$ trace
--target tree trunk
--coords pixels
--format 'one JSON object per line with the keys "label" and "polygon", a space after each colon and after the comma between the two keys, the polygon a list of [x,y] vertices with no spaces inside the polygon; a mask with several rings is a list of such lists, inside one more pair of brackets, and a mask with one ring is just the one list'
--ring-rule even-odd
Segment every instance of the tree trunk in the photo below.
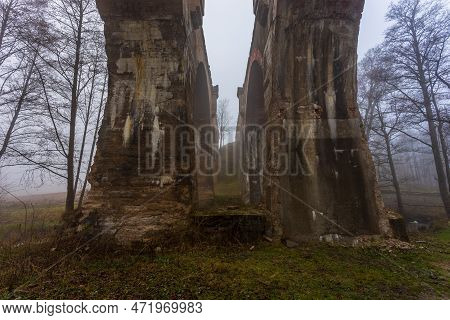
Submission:
{"label": "tree trunk", "polygon": [[10,21],[10,16],[12,8],[13,3],[11,0],[7,5],[5,9],[5,11],[2,18],[3,18],[1,23],[0,30],[0,51],[3,47],[3,45],[6,32],[7,29]]}
{"label": "tree trunk", "polygon": [[80,64],[83,18],[83,3],[81,0],[80,5],[80,21],[79,19],[76,40],[76,46],[72,87],[71,105],[70,126],[67,165],[67,192],[64,221],[68,224],[73,224],[75,201],[76,194],[74,188],[74,169],[75,147],[76,122],[78,107],[78,85],[80,69]]}
{"label": "tree trunk", "polygon": [[449,90],[450,88],[450,82],[449,82],[446,80],[440,75],[438,74],[440,73],[436,72],[436,75],[440,81],[448,87]]}
{"label": "tree trunk", "polygon": [[437,129],[434,122],[434,117],[432,108],[431,101],[427,87],[425,78],[425,74],[421,65],[419,65],[420,84],[424,100],[424,103],[430,135],[432,148],[437,175],[439,188],[442,200],[444,204],[445,210],[448,217],[450,217],[450,203],[448,183],[445,170],[444,169],[443,162],[439,145],[439,141],[437,133]]}
{"label": "tree trunk", "polygon": [[446,171],[447,180],[449,191],[450,189],[450,169],[448,153],[448,147],[443,127],[444,123],[442,120],[441,114],[436,99],[434,92],[432,92],[432,101],[435,109],[437,121],[438,121],[438,125],[437,127],[440,140],[445,169]]}
{"label": "tree trunk", "polygon": [[397,204],[398,210],[400,214],[404,217],[404,208],[400,185],[398,178],[396,169],[395,164],[393,158],[391,144],[390,137],[385,132],[384,134],[384,138],[386,145],[387,155],[391,173],[392,177],[392,180],[396,194]]}
{"label": "tree trunk", "polygon": [[86,141],[89,123],[89,119],[90,117],[93,99],[95,87],[95,83],[97,74],[97,65],[94,70],[89,98],[88,107],[86,113],[86,119],[84,127],[83,136],[82,140],[80,153],[78,162],[78,166],[77,173],[75,181],[74,191],[75,195],[77,193],[78,185],[80,177],[82,165],[84,152]]}
{"label": "tree trunk", "polygon": [[90,156],[88,164],[88,170],[83,186],[81,190],[80,196],[77,209],[79,210],[81,209],[83,204],[87,186],[88,181],[88,177],[92,163],[96,144],[97,140],[97,136],[100,124],[101,116],[103,108],[104,95],[106,90],[106,86],[107,76],[105,76],[105,78],[102,90],[101,98],[101,102],[97,116],[96,123],[93,140],[90,153]]}
{"label": "tree trunk", "polygon": [[375,104],[373,103],[373,99],[370,97],[369,96],[368,103],[368,108],[365,117],[365,121],[366,137],[369,142],[370,138],[370,134],[372,130],[374,114],[375,110]]}
{"label": "tree trunk", "polygon": [[[443,162],[441,156],[437,134],[435,125],[432,119],[428,119],[429,130],[432,143],[432,149],[434,157],[435,163],[438,179],[439,188],[442,200],[444,204],[446,212],[448,217],[450,217],[450,206],[449,191],[445,171],[443,167]],[[427,115],[429,112],[427,109]],[[432,116],[432,114],[426,116]]]}
{"label": "tree trunk", "polygon": [[440,138],[442,151],[447,178],[448,185],[449,191],[450,189],[450,167],[448,153],[448,149],[447,142],[445,138],[445,135],[443,131],[443,122],[439,122],[438,130]]}
{"label": "tree trunk", "polygon": [[432,105],[432,99],[429,93],[427,84],[426,75],[417,37],[415,30],[413,30],[413,47],[417,66],[418,76],[417,80],[422,92],[429,130],[432,148],[437,175],[440,193],[445,209],[448,218],[450,218],[450,201],[448,183],[443,164],[436,127],[434,121],[434,117]]}
{"label": "tree trunk", "polygon": [[223,127],[220,130],[220,134],[219,132],[220,136],[219,149],[221,149],[223,147],[224,143],[224,138],[225,132],[223,131],[225,131]]}

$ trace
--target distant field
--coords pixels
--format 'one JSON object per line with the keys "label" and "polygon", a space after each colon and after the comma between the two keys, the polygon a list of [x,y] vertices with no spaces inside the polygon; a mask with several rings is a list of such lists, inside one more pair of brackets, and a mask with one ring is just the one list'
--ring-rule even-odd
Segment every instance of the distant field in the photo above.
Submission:
{"label": "distant field", "polygon": [[0,241],[21,239],[24,235],[28,235],[32,234],[38,236],[52,230],[59,222],[64,209],[65,193],[58,193],[56,194],[51,194],[28,196],[20,197],[20,200],[24,202],[26,206],[17,200],[10,198],[5,199],[0,205]]}
{"label": "distant field", "polygon": [[[36,206],[41,206],[60,205],[64,204],[65,200],[66,193],[52,193],[48,194],[42,194],[32,195],[20,196],[19,199],[24,202],[28,204],[33,204]],[[1,207],[15,207],[21,205],[18,201],[10,196],[5,198],[2,202]]]}
{"label": "distant field", "polygon": [[[56,193],[54,194],[34,195],[21,197],[21,200],[27,204],[27,209],[19,202],[12,198],[8,198],[0,203],[0,241],[7,239],[15,239],[24,234],[26,228],[28,232],[33,231],[40,233],[50,230],[58,224],[64,209],[65,197],[65,193]],[[411,187],[409,191],[404,191],[403,194],[407,216],[407,220],[412,221],[417,220],[423,222],[428,222],[441,220],[445,219],[445,213],[439,193],[432,190],[422,189],[417,189],[417,191],[410,191],[415,189]],[[219,182],[216,186],[216,193],[218,200],[225,199],[229,199],[233,204],[239,202],[240,194],[241,190],[237,176],[219,178]],[[383,196],[386,206],[396,210],[396,202],[395,193],[391,190],[383,190]],[[223,205],[231,204],[227,202]]]}
{"label": "distant field", "polygon": [[[407,219],[411,221],[416,220],[423,222],[428,222],[445,219],[446,215],[439,192],[421,191],[416,192],[412,191],[404,191],[402,193]],[[387,190],[383,190],[383,197],[386,206],[395,210],[397,209],[396,195],[393,191]]]}

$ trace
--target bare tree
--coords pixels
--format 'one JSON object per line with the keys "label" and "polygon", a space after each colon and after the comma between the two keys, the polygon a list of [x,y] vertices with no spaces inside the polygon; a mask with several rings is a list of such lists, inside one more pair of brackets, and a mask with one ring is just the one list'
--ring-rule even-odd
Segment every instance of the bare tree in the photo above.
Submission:
{"label": "bare tree", "polygon": [[67,191],[64,220],[66,224],[73,224],[75,216],[76,197],[80,187],[84,190],[84,178],[88,169],[86,165],[91,163],[86,154],[90,151],[87,145],[94,145],[97,138],[98,124],[102,114],[106,67],[106,62],[102,29],[103,25],[98,15],[94,0],[49,0],[46,18],[50,26],[50,32],[54,40],[45,46],[43,52],[39,54],[39,59],[44,63],[35,70],[39,78],[42,90],[41,101],[42,109],[38,119],[40,128],[31,145],[21,150],[20,154],[32,167],[29,171],[42,171],[65,182]]}
{"label": "bare tree", "polygon": [[[397,141],[401,139],[402,123],[401,118],[402,114],[395,104],[395,100],[390,100],[392,89],[385,81],[388,70],[387,66],[383,62],[382,47],[378,46],[367,53],[360,65],[359,72],[359,97],[360,103],[366,110],[364,122],[366,131],[366,135],[370,143],[371,148],[378,165],[378,174],[381,182],[387,182],[389,187],[394,187],[397,201],[398,210],[403,216],[405,212],[404,209],[399,178],[397,172],[396,165],[394,157],[399,153],[403,152],[404,148]],[[372,137],[372,132],[376,135]],[[387,165],[388,170],[384,170]]]}
{"label": "bare tree", "polygon": [[382,51],[382,47],[377,47],[368,51],[366,55],[359,65],[359,91],[358,89],[359,97],[359,102],[361,109],[364,109],[365,113],[363,121],[365,128],[366,138],[370,141],[370,137],[375,116],[376,107],[380,104],[382,99],[385,97],[387,89],[386,82],[382,81],[380,73],[384,72],[381,67],[379,58]]}
{"label": "bare tree", "polygon": [[231,127],[230,129],[230,123],[231,121],[229,112],[228,107],[229,109],[229,100],[227,99],[221,99],[218,104],[217,117],[218,126],[219,134],[219,147],[221,148],[224,146],[227,134],[228,134],[233,131]]}
{"label": "bare tree", "polygon": [[104,109],[105,101],[104,99],[106,90],[107,80],[107,73],[105,73],[105,78],[104,78],[100,101],[100,107],[98,108],[96,121],[94,131],[94,135],[92,140],[90,153],[88,162],[87,167],[87,171],[81,191],[78,203],[78,209],[81,209],[84,199],[88,182],[88,177],[92,165],[94,154],[96,147],[97,137]]}
{"label": "bare tree", "polygon": [[445,114],[448,113],[448,107],[439,97],[439,84],[441,83],[438,77],[436,81],[431,81],[430,88],[430,93],[431,99],[435,114],[436,120],[437,131],[439,138],[440,145],[442,153],[444,165],[446,172],[447,181],[449,190],[450,190],[450,164],[449,159],[448,136],[448,131],[446,128],[446,126],[448,130],[449,125],[445,120]]}
{"label": "bare tree", "polygon": [[17,43],[16,36],[17,32],[18,22],[20,15],[18,8],[20,6],[20,2],[17,0],[2,0],[0,3],[0,17],[1,21],[0,30],[0,67],[15,53]]}
{"label": "bare tree", "polygon": [[6,195],[6,189],[5,182],[4,184],[5,179],[2,175],[2,173],[0,170],[0,214],[2,209],[2,204]]}
{"label": "bare tree", "polygon": [[45,0],[8,0],[0,2],[1,23],[0,28],[0,117],[2,121],[0,137],[0,162],[4,159],[12,145],[16,144],[29,138],[30,132],[33,124],[30,120],[38,95],[38,87],[35,72],[38,61],[38,55],[43,43],[47,40],[46,34],[47,26],[41,13],[42,9],[47,5]]}
{"label": "bare tree", "polygon": [[401,94],[404,103],[419,131],[425,131],[429,133],[430,143],[434,158],[440,192],[447,214],[450,218],[450,205],[449,188],[437,125],[439,121],[433,105],[433,85],[436,75],[436,62],[443,51],[448,50],[447,45],[450,34],[450,14],[441,0],[406,0],[391,6],[387,16],[392,25],[387,31],[385,43],[388,58],[392,66],[391,70],[390,83]]}
{"label": "bare tree", "polygon": [[398,130],[401,124],[401,114],[395,105],[383,104],[377,104],[375,108],[376,118],[376,124],[373,128],[373,132],[380,136],[385,145],[381,148],[388,163],[390,172],[390,182],[392,182],[396,195],[398,209],[400,214],[404,215],[405,214],[401,191],[400,182],[397,172],[396,165],[394,159],[395,155],[399,153],[405,152],[405,148],[401,145],[401,135]]}
{"label": "bare tree", "polygon": [[[13,137],[15,131],[17,132],[16,128],[22,109],[27,102],[27,98],[33,90],[31,84],[34,73],[36,62],[37,54],[34,54],[29,60],[25,62],[24,73],[22,81],[10,87],[10,91],[9,98],[2,102],[7,106],[11,106],[13,107],[9,110],[10,116],[8,120],[8,128],[3,138],[3,142],[0,151],[0,161],[2,160]],[[6,118],[5,111],[2,111],[4,118]],[[24,57],[24,61],[28,59],[27,57]],[[11,88],[14,86],[16,88]],[[17,92],[17,94],[13,93]]]}
{"label": "bare tree", "polygon": [[[447,87],[448,90],[450,90],[450,54],[449,50],[446,50],[446,46],[444,44],[441,48],[441,52],[437,56],[435,61],[435,73],[436,77],[443,85]],[[449,40],[447,39],[443,39],[444,42]]]}

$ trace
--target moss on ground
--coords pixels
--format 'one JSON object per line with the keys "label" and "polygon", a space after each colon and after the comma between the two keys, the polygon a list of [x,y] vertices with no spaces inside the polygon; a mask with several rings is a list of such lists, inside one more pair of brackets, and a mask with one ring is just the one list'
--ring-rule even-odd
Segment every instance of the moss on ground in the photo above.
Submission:
{"label": "moss on ground", "polygon": [[216,195],[213,202],[207,207],[198,209],[194,212],[194,216],[227,216],[243,215],[241,216],[250,215],[264,215],[264,211],[262,208],[249,205],[242,203],[241,197],[232,196]]}
{"label": "moss on ground", "polygon": [[[162,252],[158,254],[146,253],[100,252],[96,251],[79,253],[66,259],[55,268],[39,277],[39,273],[63,256],[67,252],[53,249],[51,243],[29,247],[3,248],[0,252],[0,298],[9,299],[19,298],[26,299],[406,299],[449,298],[450,229],[433,234],[426,234],[413,239],[416,248],[411,250],[368,248],[349,248],[309,244],[297,249],[288,249],[280,245],[261,243],[251,246],[226,246],[222,247],[198,246]],[[26,283],[14,293],[14,288]]]}
{"label": "moss on ground", "polygon": [[450,244],[450,228],[447,228],[435,234],[435,242],[440,242],[442,246],[443,245]]}

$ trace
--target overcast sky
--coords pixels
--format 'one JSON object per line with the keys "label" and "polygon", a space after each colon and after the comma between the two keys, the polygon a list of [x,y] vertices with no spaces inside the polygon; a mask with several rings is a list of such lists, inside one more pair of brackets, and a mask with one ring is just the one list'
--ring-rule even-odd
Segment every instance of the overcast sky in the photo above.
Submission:
{"label": "overcast sky", "polygon": [[[214,83],[220,85],[220,98],[227,98],[230,102],[230,110],[235,119],[238,110],[238,101],[236,95],[237,87],[242,85],[244,80],[254,24],[253,5],[253,0],[206,0],[206,11],[204,25],[207,49]],[[383,33],[387,25],[384,17],[391,0],[366,0],[366,4],[361,29],[359,50],[360,58],[369,49],[381,42],[383,38]],[[14,188],[14,191],[21,195],[28,193],[44,193],[64,191],[64,186],[47,184],[39,189],[24,190],[20,187]],[[17,183],[20,179],[21,170],[14,171],[9,170],[7,177],[9,181]]]}
{"label": "overcast sky", "polygon": [[[220,86],[220,99],[227,98],[230,102],[230,110],[235,118],[238,111],[237,87],[242,85],[244,81],[254,24],[253,5],[253,0],[206,0],[206,9],[204,21],[204,29],[213,82]],[[384,31],[387,26],[385,15],[392,0],[366,0],[365,9],[361,26],[359,49],[360,58],[370,49],[382,41]]]}

